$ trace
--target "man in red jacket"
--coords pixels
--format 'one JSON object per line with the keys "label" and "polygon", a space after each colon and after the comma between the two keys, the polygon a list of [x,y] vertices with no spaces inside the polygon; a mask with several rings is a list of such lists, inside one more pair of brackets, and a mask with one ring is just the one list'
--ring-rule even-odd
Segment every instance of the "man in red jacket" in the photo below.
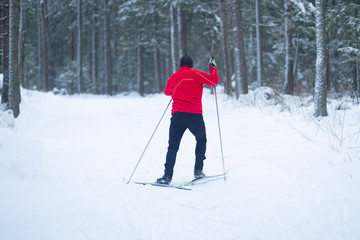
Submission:
{"label": "man in red jacket", "polygon": [[170,184],[173,174],[173,170],[175,163],[177,154],[182,136],[187,128],[195,136],[196,140],[194,178],[204,177],[203,168],[203,160],[205,159],[206,145],[206,132],[202,112],[202,101],[203,85],[216,86],[219,82],[216,68],[216,64],[213,58],[209,61],[209,68],[210,74],[199,70],[193,69],[193,61],[191,57],[185,54],[180,61],[180,69],[176,72],[168,79],[166,87],[164,91],[165,95],[171,96],[173,100],[171,121],[169,133],[169,144],[166,158],[165,169],[163,177],[157,179],[157,183],[166,184]]}

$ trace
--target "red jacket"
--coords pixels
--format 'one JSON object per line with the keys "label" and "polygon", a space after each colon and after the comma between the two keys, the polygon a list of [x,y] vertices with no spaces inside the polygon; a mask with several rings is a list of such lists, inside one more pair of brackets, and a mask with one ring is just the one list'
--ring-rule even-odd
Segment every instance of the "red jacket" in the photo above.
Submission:
{"label": "red jacket", "polygon": [[171,96],[173,100],[172,109],[172,114],[175,112],[185,112],[202,114],[202,101],[203,85],[215,86],[219,83],[217,71],[215,67],[209,67],[210,74],[185,66],[183,66],[168,79],[166,87],[164,91],[165,95]]}

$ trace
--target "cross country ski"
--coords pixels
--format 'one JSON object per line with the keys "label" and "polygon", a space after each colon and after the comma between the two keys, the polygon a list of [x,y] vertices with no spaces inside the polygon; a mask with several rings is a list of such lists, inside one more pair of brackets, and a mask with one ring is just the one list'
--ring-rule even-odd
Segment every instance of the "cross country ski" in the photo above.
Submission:
{"label": "cross country ski", "polygon": [[133,182],[136,184],[146,185],[150,185],[160,187],[167,187],[185,190],[191,190],[191,189],[187,187],[190,186],[198,184],[203,184],[208,182],[211,181],[217,180],[224,179],[224,176],[226,176],[228,172],[225,173],[207,176],[199,178],[196,178],[186,182],[179,185],[169,184],[163,184],[155,182]]}

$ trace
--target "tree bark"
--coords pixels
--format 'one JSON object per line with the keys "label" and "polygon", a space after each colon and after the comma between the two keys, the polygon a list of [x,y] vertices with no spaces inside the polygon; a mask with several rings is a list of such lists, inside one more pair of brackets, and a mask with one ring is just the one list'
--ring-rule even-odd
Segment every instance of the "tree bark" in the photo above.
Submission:
{"label": "tree bark", "polygon": [[224,61],[225,79],[226,77],[225,84],[225,93],[231,96],[232,95],[231,76],[231,71],[230,52],[229,47],[228,32],[227,13],[226,9],[225,0],[220,0],[219,3],[220,15],[221,21],[220,21],[222,37],[222,41],[224,57]]}
{"label": "tree bark", "polygon": [[234,64],[235,68],[236,90],[236,97],[238,98],[240,94],[247,94],[248,92],[247,73],[247,69],[245,59],[244,39],[243,34],[243,30],[241,10],[241,0],[233,0],[232,5],[233,22],[234,28],[233,32],[234,42],[234,56],[235,62]]}
{"label": "tree bark", "polygon": [[327,46],[326,45],[325,19],[325,15],[324,0],[316,0],[315,4],[316,4],[316,47],[317,54],[316,57],[316,71],[315,88],[315,92],[314,101],[315,109],[314,116],[318,117],[321,116],[327,116],[327,107],[326,103],[327,99],[326,76],[327,69],[326,54],[326,50]]}
{"label": "tree bark", "polygon": [[24,52],[25,48],[25,35],[24,24],[26,21],[26,7],[27,5],[23,3],[23,0],[20,0],[20,17],[19,36],[19,70],[20,86],[21,84],[24,88],[24,60],[25,56]]}
{"label": "tree bark", "polygon": [[9,13],[9,96],[8,109],[12,109],[14,117],[17,118],[20,113],[20,83],[19,75],[18,52],[19,24],[20,12],[20,8],[19,1],[15,0],[10,0]]}
{"label": "tree bark", "polygon": [[144,80],[145,82],[144,75],[144,47],[142,41],[141,43],[141,38],[139,33],[138,40],[138,78],[139,94],[142,96],[144,96],[145,89],[144,88]]}
{"label": "tree bark", "polygon": [[81,93],[82,91],[82,62],[81,53],[82,45],[81,41],[82,35],[82,27],[81,0],[77,0],[77,82],[77,89],[78,93]]}
{"label": "tree bark", "polygon": [[43,37],[42,39],[41,22],[41,0],[37,0],[37,40],[38,50],[37,54],[38,66],[38,81],[36,84],[38,89],[44,89],[43,71],[42,56],[42,43]]}
{"label": "tree bark", "polygon": [[255,0],[256,8],[255,13],[256,11],[256,30],[257,50],[257,81],[258,87],[261,87],[262,85],[262,46],[261,41],[262,43],[261,30],[261,0]]}
{"label": "tree bark", "polygon": [[284,93],[287,94],[293,95],[294,86],[293,69],[294,58],[293,54],[292,35],[292,18],[291,13],[292,15],[291,9],[292,5],[291,0],[285,0],[284,7],[285,5],[285,62],[284,83]]}
{"label": "tree bark", "polygon": [[3,11],[3,27],[4,31],[3,36],[4,36],[3,41],[3,91],[1,97],[1,103],[3,104],[7,104],[9,100],[8,96],[9,94],[9,0],[4,0]]}
{"label": "tree bark", "polygon": [[186,14],[184,10],[183,11],[183,7],[180,3],[177,9],[178,11],[178,16],[177,14],[178,20],[178,33],[179,53],[179,57],[180,57],[184,56],[187,52],[187,47],[186,34],[187,36],[186,29]]}
{"label": "tree bark", "polygon": [[91,44],[92,42],[91,61],[92,68],[91,72],[91,76],[93,92],[95,94],[99,94],[98,72],[98,36],[97,25],[98,21],[97,17],[98,13],[98,9],[97,4],[98,6],[98,0],[94,0],[94,6],[93,15],[92,20],[93,18],[92,33],[92,39]]}
{"label": "tree bark", "polygon": [[41,30],[41,34],[43,49],[42,47],[43,59],[42,59],[44,66],[43,64],[45,87],[45,91],[49,91],[49,83],[48,64],[48,49],[47,45],[48,45],[46,34],[46,30],[45,13],[45,0],[40,2],[40,10]]}
{"label": "tree bark", "polygon": [[108,95],[112,95],[113,93],[112,79],[111,70],[111,55],[110,48],[111,50],[110,41],[110,21],[109,17],[110,11],[108,7],[108,0],[104,0],[104,41],[105,47],[104,45],[105,65],[105,76],[106,92]]}
{"label": "tree bark", "polygon": [[172,72],[175,72],[177,68],[178,56],[177,58],[176,49],[176,42],[175,19],[175,10],[173,4],[174,3],[170,3],[170,28],[171,34],[170,32],[171,42],[171,56],[172,68]]}
{"label": "tree bark", "polygon": [[158,92],[162,92],[162,85],[161,78],[160,53],[159,46],[160,42],[158,40],[159,31],[159,27],[160,21],[158,13],[155,13],[155,20],[154,18],[155,26],[155,37],[156,45],[154,51],[154,60],[155,78]]}

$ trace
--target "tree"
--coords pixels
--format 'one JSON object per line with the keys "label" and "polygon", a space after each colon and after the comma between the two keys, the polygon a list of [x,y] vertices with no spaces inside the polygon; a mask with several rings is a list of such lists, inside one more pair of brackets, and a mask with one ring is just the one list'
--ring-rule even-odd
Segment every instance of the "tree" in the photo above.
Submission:
{"label": "tree", "polygon": [[82,45],[82,15],[81,0],[77,0],[77,82],[77,89],[78,93],[81,93],[82,91],[82,57],[81,53]]}
{"label": "tree", "polygon": [[8,96],[9,92],[9,53],[8,55],[9,47],[9,0],[5,0],[2,7],[3,9],[3,16],[2,14],[3,22],[3,47],[2,45],[3,51],[3,92],[1,95],[1,103],[3,104],[7,104],[9,100]]}
{"label": "tree", "polygon": [[21,85],[24,85],[24,61],[25,53],[24,55],[25,47],[25,30],[24,25],[26,21],[26,5],[23,0],[20,0],[20,14],[19,33],[19,77],[20,79],[19,80]]}
{"label": "tree", "polygon": [[231,96],[232,95],[231,74],[230,50],[229,48],[228,29],[227,13],[226,8],[226,4],[225,0],[220,0],[219,3],[220,16],[221,20],[220,20],[222,40],[223,42],[224,65],[225,75],[225,93]]}
{"label": "tree", "polygon": [[161,78],[161,70],[160,55],[160,51],[159,47],[160,43],[159,37],[160,33],[159,29],[160,27],[160,18],[158,13],[155,13],[154,19],[155,27],[155,42],[154,57],[154,61],[155,77],[158,87],[158,91],[161,92],[162,92],[163,88]]}
{"label": "tree", "polygon": [[171,2],[169,5],[170,5],[170,19],[171,43],[171,56],[172,68],[172,72],[175,72],[177,68],[177,62],[178,57],[176,53],[177,53],[176,49],[176,33],[175,28],[176,30],[175,23],[176,25],[175,18],[175,10],[174,3]]}
{"label": "tree", "polygon": [[315,90],[315,95],[314,99],[315,103],[315,109],[314,116],[318,117],[321,116],[327,116],[327,107],[326,103],[327,99],[326,74],[327,69],[326,54],[326,42],[325,37],[326,39],[325,24],[325,13],[324,0],[316,0],[316,48],[317,52],[316,59],[316,67]]}
{"label": "tree", "polygon": [[108,6],[108,0],[104,0],[104,42],[105,72],[105,76],[106,92],[109,96],[113,94],[113,86],[111,70],[111,52],[110,47],[111,49],[110,40],[110,18],[109,20],[110,14],[110,10]]}
{"label": "tree", "polygon": [[180,57],[184,56],[187,52],[187,42],[186,23],[186,13],[182,4],[181,0],[177,8],[178,12],[177,14],[178,20],[178,38],[179,48],[178,46],[179,52],[179,57]]}
{"label": "tree", "polygon": [[92,64],[91,71],[91,77],[92,83],[93,93],[98,94],[99,94],[99,82],[98,71],[99,73],[98,66],[98,13],[99,9],[98,8],[98,0],[94,0],[93,4],[92,23],[92,33],[91,50],[92,48],[91,55],[91,66]]}
{"label": "tree", "polygon": [[40,11],[41,31],[42,46],[43,46],[42,50],[43,56],[42,63],[43,61],[45,87],[45,91],[49,91],[49,79],[48,60],[48,45],[47,30],[46,12],[46,0],[39,0],[40,4],[39,3]]}
{"label": "tree", "polygon": [[261,30],[261,0],[255,0],[256,6],[255,5],[256,25],[256,32],[257,52],[257,83],[258,87],[261,87],[262,85],[262,67],[263,69],[262,62],[262,46],[261,41],[262,43]]}
{"label": "tree", "polygon": [[236,88],[235,92],[237,97],[239,97],[239,94],[248,94],[247,69],[245,59],[245,55],[244,42],[242,22],[241,7],[241,0],[232,0],[232,9],[234,29],[233,28],[234,44],[234,54],[235,62],[234,60],[235,70]]}
{"label": "tree", "polygon": [[284,7],[285,5],[285,60],[284,89],[284,93],[292,95],[293,93],[294,88],[293,67],[294,58],[293,56],[292,35],[292,10],[291,12],[292,5],[291,0],[285,0]]}
{"label": "tree", "polygon": [[145,89],[144,88],[145,81],[144,72],[144,46],[142,42],[141,35],[139,32],[138,39],[138,75],[138,82],[139,86],[138,91],[141,96],[144,96]]}
{"label": "tree", "polygon": [[15,118],[19,116],[20,112],[20,84],[19,73],[18,50],[19,28],[20,8],[19,1],[15,0],[10,0],[9,11],[9,94],[8,109],[13,109],[13,114]]}

